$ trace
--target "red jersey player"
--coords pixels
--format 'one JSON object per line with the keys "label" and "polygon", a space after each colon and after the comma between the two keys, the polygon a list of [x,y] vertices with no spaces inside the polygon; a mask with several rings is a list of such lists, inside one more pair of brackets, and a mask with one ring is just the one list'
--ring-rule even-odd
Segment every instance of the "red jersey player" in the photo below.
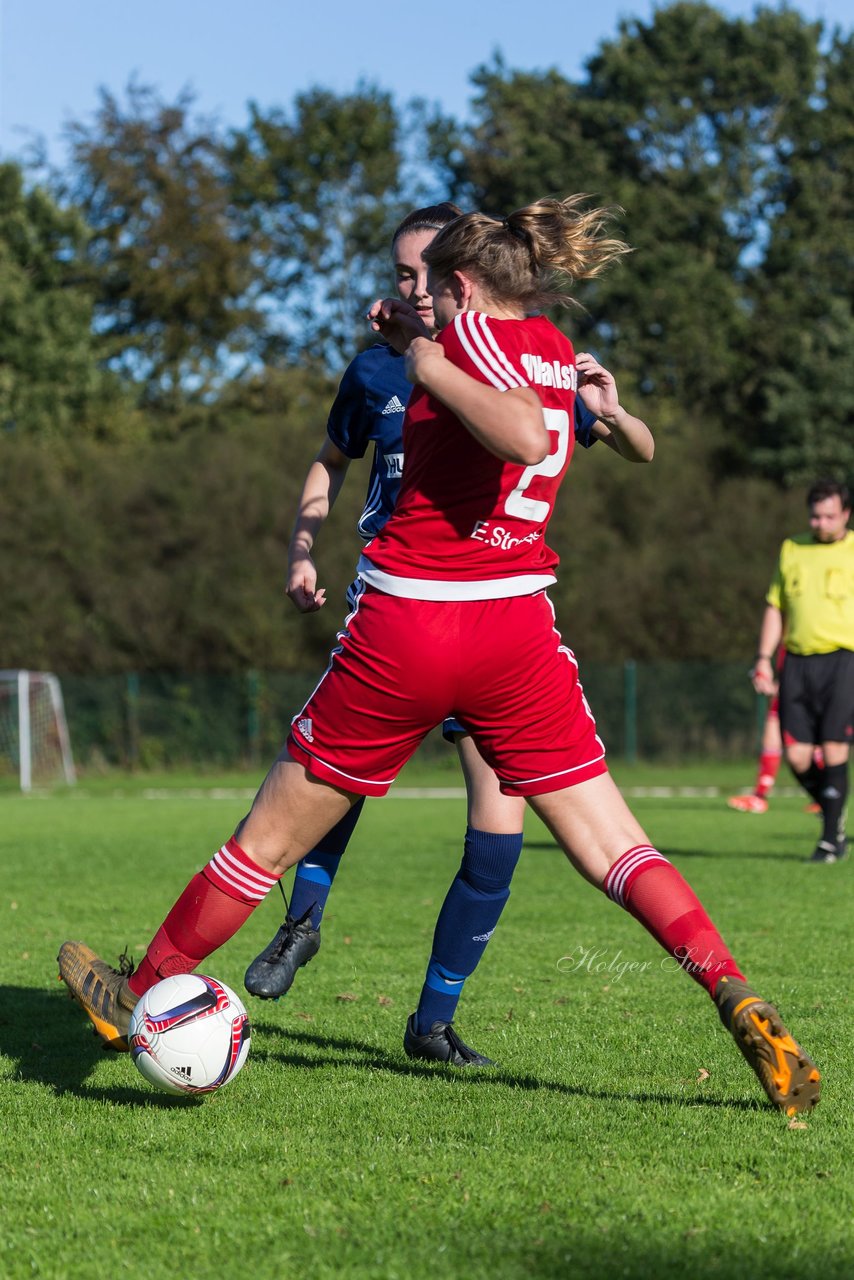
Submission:
{"label": "red jersey player", "polygon": [[244,823],[180,895],[134,974],[118,974],[81,942],[65,942],[59,954],[60,974],[103,1038],[121,1047],[135,1000],[162,977],[191,970],[233,935],[286,869],[298,861],[362,794],[382,794],[428,730],[455,712],[508,793],[525,795],[579,871],[643,924],[671,957],[706,990],[772,1102],[790,1115],[818,1102],[820,1073],[784,1026],[776,1009],[752,991],[699,900],[674,866],[652,846],[610,776],[573,654],[561,641],[546,590],[558,561],[544,539],[549,517],[569,456],[575,368],[572,346],[547,320],[530,314],[566,290],[569,278],[594,276],[626,248],[604,234],[608,214],[574,198],[539,201],[500,220],[474,213],[456,219],[424,250],[440,341],[432,342],[401,302],[377,304],[371,311],[375,324],[406,352],[407,370],[418,388],[405,430],[407,469],[397,510],[366,551],[365,588],[342,632],[326,673],[294,723],[286,747],[269,772]]}

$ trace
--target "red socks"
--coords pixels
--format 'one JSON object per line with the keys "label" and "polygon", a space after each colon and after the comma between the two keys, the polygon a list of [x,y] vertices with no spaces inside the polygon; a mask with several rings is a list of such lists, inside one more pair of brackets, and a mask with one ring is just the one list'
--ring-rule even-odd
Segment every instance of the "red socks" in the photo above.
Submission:
{"label": "red socks", "polygon": [[[139,968],[130,978],[131,989],[140,996],[163,977],[194,970],[206,957],[232,937],[280,878],[260,868],[232,838],[222,847],[200,874],[194,876],[157,932]],[[694,892],[673,865],[649,845],[634,847],[621,856],[608,872],[603,887],[609,897],[632,914],[679,964],[712,995],[721,975],[744,977]]]}
{"label": "red socks", "polygon": [[675,867],[651,846],[646,845],[627,850],[609,870],[602,888],[609,897],[632,914],[679,964],[712,995],[719,978],[725,974],[740,978],[744,977],[696,895]]}
{"label": "red socks", "polygon": [[755,795],[761,798],[767,798],[773,788],[782,760],[782,750],[772,751],[762,750],[759,759],[757,781],[754,791]]}
{"label": "red socks", "polygon": [[129,978],[130,988],[139,996],[164,977],[192,971],[211,953],[232,937],[280,878],[260,868],[232,838],[215,855],[202,872],[194,876],[155,935],[140,966]]}

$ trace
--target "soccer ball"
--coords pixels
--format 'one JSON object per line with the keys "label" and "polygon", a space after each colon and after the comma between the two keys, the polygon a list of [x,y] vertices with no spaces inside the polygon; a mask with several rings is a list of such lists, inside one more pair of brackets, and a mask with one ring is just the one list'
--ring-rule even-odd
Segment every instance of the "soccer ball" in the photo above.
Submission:
{"label": "soccer ball", "polygon": [[194,974],[180,974],[162,980],[143,994],[132,1014],[128,1036],[132,1058],[141,1074],[157,1088],[172,1094],[201,1094],[213,1092],[235,1077],[244,1064],[250,1047],[250,1028],[245,1008],[236,994],[224,984],[213,978]]}

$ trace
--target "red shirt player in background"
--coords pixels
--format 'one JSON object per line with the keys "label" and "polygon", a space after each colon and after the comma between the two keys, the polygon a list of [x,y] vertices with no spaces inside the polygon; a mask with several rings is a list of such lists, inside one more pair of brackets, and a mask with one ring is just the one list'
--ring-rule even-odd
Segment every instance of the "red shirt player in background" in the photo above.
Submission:
{"label": "red shirt player in background", "polygon": [[396,512],[366,550],[361,572],[366,588],[313,695],[295,720],[285,749],[270,770],[245,821],[176,901],[135,974],[118,974],[81,942],[65,942],[59,954],[60,974],[103,1038],[121,1047],[134,1001],[160,978],[193,969],[233,935],[286,869],[298,861],[362,794],[382,795],[428,731],[454,713],[498,776],[503,793],[525,796],[579,871],[643,924],[672,958],[706,990],[772,1102],[790,1115],[818,1102],[820,1073],[784,1026],[775,1008],[752,991],[699,900],[676,868],[652,846],[611,778],[571,651],[562,643],[547,594],[558,560],[544,538],[558,489],[571,457],[576,368],[570,341],[536,310],[566,295],[572,278],[595,276],[627,248],[605,234],[609,214],[574,197],[537,202],[501,219],[467,213],[442,229],[424,252],[439,338],[431,342],[419,320],[399,301],[376,304],[371,313],[377,327],[405,352],[409,377],[416,384],[403,430],[407,464]]}

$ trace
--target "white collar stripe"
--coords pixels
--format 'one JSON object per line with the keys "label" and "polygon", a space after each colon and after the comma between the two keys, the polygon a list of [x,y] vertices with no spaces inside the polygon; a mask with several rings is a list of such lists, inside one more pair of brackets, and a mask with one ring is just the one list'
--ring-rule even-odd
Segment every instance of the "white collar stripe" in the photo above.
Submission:
{"label": "white collar stripe", "polygon": [[472,362],[487,381],[501,391],[510,390],[510,385],[505,376],[501,375],[496,369],[483,360],[478,351],[476,351],[466,331],[467,326],[465,322],[467,313],[455,317],[454,324],[463,347]]}
{"label": "white collar stripe", "polygon": [[[517,378],[511,369],[502,367],[502,361],[494,356],[497,345],[488,330],[487,317],[481,313],[469,312],[464,314],[468,333],[473,345],[477,347],[481,360],[494,370],[495,374],[511,387]],[[488,342],[487,337],[493,340]]]}
{"label": "white collar stripe", "polygon": [[521,387],[529,385],[528,381],[515,365],[511,363],[502,348],[500,348],[489,323],[489,318],[480,312],[477,316],[477,322],[482,331],[485,340],[493,350],[495,357],[506,372],[507,375],[515,381],[516,385]]}
{"label": "white collar stripe", "polygon": [[490,327],[489,317],[481,312],[466,313],[470,335],[479,350],[482,359],[494,369],[498,376],[512,385],[523,386],[527,384],[513,368],[499,347]]}

